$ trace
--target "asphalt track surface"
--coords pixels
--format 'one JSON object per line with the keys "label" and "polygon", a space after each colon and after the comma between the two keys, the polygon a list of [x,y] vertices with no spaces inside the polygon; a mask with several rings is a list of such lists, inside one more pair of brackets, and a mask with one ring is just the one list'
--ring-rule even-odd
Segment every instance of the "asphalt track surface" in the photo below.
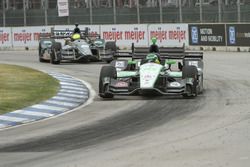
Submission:
{"label": "asphalt track surface", "polygon": [[[250,53],[205,52],[204,57],[205,68],[204,79],[205,93],[194,99],[183,99],[179,97],[157,97],[151,98],[137,97],[117,97],[113,100],[102,100],[96,95],[92,103],[71,113],[52,119],[11,129],[0,131],[0,167],[7,167],[91,167],[164,167],[168,166],[175,167],[249,167],[250,161],[250,59]],[[105,63],[78,64],[70,63],[64,63],[60,65],[54,65],[38,62],[37,52],[30,51],[15,52],[8,51],[0,53],[0,63],[8,63],[26,66],[42,70],[64,73],[86,81],[92,85],[93,89],[97,91],[99,72],[101,67]]]}

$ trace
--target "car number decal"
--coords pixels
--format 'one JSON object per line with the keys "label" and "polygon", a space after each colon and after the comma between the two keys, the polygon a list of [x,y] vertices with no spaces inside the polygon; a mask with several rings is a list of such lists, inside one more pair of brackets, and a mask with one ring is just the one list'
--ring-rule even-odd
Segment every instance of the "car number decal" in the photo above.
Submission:
{"label": "car number decal", "polygon": [[115,87],[128,87],[128,83],[126,82],[117,82],[115,85]]}
{"label": "car number decal", "polygon": [[116,61],[115,66],[115,67],[120,68],[126,67],[125,66],[125,62],[123,61]]}
{"label": "car number decal", "polygon": [[189,65],[192,66],[198,67],[198,61],[189,61]]}

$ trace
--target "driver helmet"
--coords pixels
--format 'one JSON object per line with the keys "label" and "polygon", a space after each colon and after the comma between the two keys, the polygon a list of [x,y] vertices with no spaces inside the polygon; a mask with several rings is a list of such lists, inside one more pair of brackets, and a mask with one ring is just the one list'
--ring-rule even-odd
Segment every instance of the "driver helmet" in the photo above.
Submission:
{"label": "driver helmet", "polygon": [[72,39],[75,40],[82,38],[81,37],[81,35],[77,33],[76,33],[72,35]]}
{"label": "driver helmet", "polygon": [[154,45],[156,44],[157,40],[157,38],[156,37],[152,37],[151,40]]}
{"label": "driver helmet", "polygon": [[155,54],[149,54],[146,56],[146,60],[149,62],[153,62],[159,64],[160,64],[160,62],[157,55]]}

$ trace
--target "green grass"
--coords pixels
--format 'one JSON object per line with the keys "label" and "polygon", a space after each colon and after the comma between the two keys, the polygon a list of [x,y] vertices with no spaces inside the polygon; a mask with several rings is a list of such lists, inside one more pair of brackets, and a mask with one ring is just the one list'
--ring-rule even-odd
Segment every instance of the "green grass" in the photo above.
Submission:
{"label": "green grass", "polygon": [[0,64],[0,114],[1,114],[23,108],[43,101],[55,95],[59,88],[59,82],[52,77],[46,74],[36,70],[24,67],[12,65]]}

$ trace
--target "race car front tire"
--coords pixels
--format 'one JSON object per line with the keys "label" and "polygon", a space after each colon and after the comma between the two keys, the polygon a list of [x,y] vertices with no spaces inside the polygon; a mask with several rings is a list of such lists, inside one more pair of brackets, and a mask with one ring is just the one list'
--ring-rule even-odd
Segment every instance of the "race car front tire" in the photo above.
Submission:
{"label": "race car front tire", "polygon": [[103,82],[104,80],[104,78],[109,78],[116,79],[117,76],[116,72],[116,68],[112,66],[103,66],[101,69],[100,75],[99,78],[99,96],[103,98],[113,98],[114,95],[111,93],[107,92],[108,90],[108,84]]}
{"label": "race car front tire", "polygon": [[196,97],[198,93],[197,87],[198,83],[198,71],[196,67],[194,66],[183,66],[182,71],[182,78],[185,79],[189,78],[193,78],[193,82],[192,85],[188,84],[186,84],[186,93],[183,94],[184,97]]}
{"label": "race car front tire", "polygon": [[54,44],[53,42],[52,49],[52,53],[50,55],[50,60],[51,64],[60,64],[61,59],[60,56],[61,46],[62,48],[61,43],[57,42],[55,42]]}
{"label": "race car front tire", "polygon": [[46,62],[42,57],[42,50],[41,43],[39,43],[38,54],[39,58],[39,62]]}

